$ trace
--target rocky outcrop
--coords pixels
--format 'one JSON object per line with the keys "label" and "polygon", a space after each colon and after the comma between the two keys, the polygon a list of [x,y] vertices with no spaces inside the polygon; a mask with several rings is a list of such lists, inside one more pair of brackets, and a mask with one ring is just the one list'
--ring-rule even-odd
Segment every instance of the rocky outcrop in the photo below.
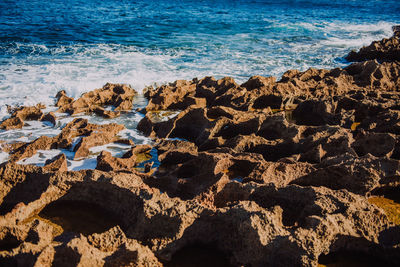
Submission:
{"label": "rocky outcrop", "polygon": [[[178,198],[172,198],[144,184],[145,176],[141,177],[133,173],[122,173],[91,171],[45,173],[38,167],[20,166],[10,163],[0,167],[0,171],[5,179],[1,205],[0,230],[3,250],[0,254],[0,262],[7,263],[61,264],[66,260],[84,266],[126,264],[152,266],[158,265],[162,262],[184,262],[183,251],[193,250],[194,254],[190,260],[202,261],[201,256],[202,251],[212,251],[212,261],[235,265],[265,265],[284,266],[288,264],[301,265],[316,265],[319,255],[346,249],[380,251],[377,243],[381,233],[390,226],[385,214],[364,198],[345,191],[336,191],[325,188],[290,186],[279,189],[272,185],[262,185],[251,182],[244,184],[233,181],[227,183],[218,194],[219,207],[207,207],[195,200],[184,201]],[[232,184],[238,184],[233,192]],[[242,194],[241,199],[234,194]],[[24,190],[28,187],[36,190]]]}
{"label": "rocky outcrop", "polygon": [[[377,262],[381,265],[399,265],[400,179],[400,84],[399,61],[383,61],[375,56],[370,60],[331,70],[312,69],[302,72],[295,70],[287,71],[279,81],[272,77],[254,76],[240,86],[229,76],[218,80],[210,77],[188,81],[181,80],[155,88],[147,88],[145,94],[150,103],[139,112],[146,114],[136,128],[155,141],[150,145],[135,144],[132,140],[118,138],[118,132],[124,129],[124,125],[112,124],[96,125],[78,117],[63,127],[58,135],[51,137],[43,136],[29,143],[1,144],[1,150],[10,152],[10,160],[0,165],[0,265],[159,266],[186,266],[193,263],[203,266],[297,266],[340,265],[348,259],[360,264]],[[110,118],[118,115],[119,110],[129,109],[133,92],[129,87],[109,84],[74,100],[61,91],[57,96],[60,111],[71,113],[92,112]],[[16,164],[19,160],[33,156],[38,150],[65,149],[75,152],[73,158],[77,160],[89,157],[91,148],[110,143],[124,144],[124,151],[117,155],[103,150],[97,157],[96,170],[68,171],[66,156],[61,154],[46,162],[43,167]],[[110,111],[109,105],[121,107]],[[26,116],[13,116],[23,121]],[[52,114],[47,114],[48,121],[52,121]]]}
{"label": "rocky outcrop", "polygon": [[349,53],[345,58],[349,61],[358,61],[373,60],[375,59],[379,61],[400,61],[400,32],[398,28],[400,26],[394,26],[393,29],[394,33],[393,37],[384,39],[379,41],[375,41],[371,44],[362,48],[357,52],[353,51]]}
{"label": "rocky outcrop", "polygon": [[110,152],[104,151],[97,157],[97,164],[96,169],[106,171],[127,171],[134,172],[134,168],[140,163],[146,160],[145,154],[149,155],[148,154],[152,147],[148,145],[139,145],[134,147],[119,158],[117,157],[113,157]]}
{"label": "rocky outcrop", "polygon": [[201,80],[195,79],[191,81],[178,81],[174,83],[156,88],[148,88],[145,95],[150,101],[145,111],[168,110],[184,110],[190,108],[217,107],[228,107],[242,111],[263,110],[269,108],[273,110],[293,110],[300,103],[309,98],[321,98],[342,96],[346,94],[352,94],[355,90],[364,91],[399,91],[399,62],[388,62],[380,63],[373,59],[365,62],[354,63],[343,69],[339,68],[328,70],[311,68],[304,72],[293,70],[287,71],[278,82],[275,77],[254,76],[240,86],[231,78],[225,78],[217,80],[212,77],[207,77]]}
{"label": "rocky outcrop", "polygon": [[22,107],[15,109],[13,113],[12,112],[11,117],[3,121],[0,125],[0,129],[5,129],[5,130],[21,128],[24,126],[24,121],[29,120],[39,120],[42,118],[43,114],[41,110],[41,109],[45,108],[43,105],[39,104],[35,106],[23,107]]}
{"label": "rocky outcrop", "polygon": [[126,127],[114,123],[110,124],[99,125],[88,123],[87,119],[75,119],[66,125],[61,131],[61,133],[54,137],[42,136],[31,142],[21,145],[19,145],[9,149],[10,153],[10,161],[16,161],[33,156],[38,150],[61,149],[71,149],[75,152],[74,157],[76,159],[89,156],[89,149],[94,146],[104,145],[118,140],[117,134]]}
{"label": "rocky outcrop", "polygon": [[65,154],[61,153],[55,157],[46,161],[45,164],[45,165],[43,168],[45,171],[58,172],[56,171],[63,172],[68,170],[67,161]]}
{"label": "rocky outcrop", "polygon": [[[133,97],[138,93],[128,85],[118,84],[112,84],[108,83],[102,87],[104,88],[97,89],[83,94],[80,98],[76,99],[71,98],[66,95],[65,91],[61,91],[56,95],[57,100],[56,105],[60,109],[57,111],[68,113],[72,115],[80,113],[91,113],[93,112],[100,116],[107,118],[113,118],[119,116],[121,111],[128,111],[132,109],[133,105]],[[112,106],[112,110],[105,109]]]}

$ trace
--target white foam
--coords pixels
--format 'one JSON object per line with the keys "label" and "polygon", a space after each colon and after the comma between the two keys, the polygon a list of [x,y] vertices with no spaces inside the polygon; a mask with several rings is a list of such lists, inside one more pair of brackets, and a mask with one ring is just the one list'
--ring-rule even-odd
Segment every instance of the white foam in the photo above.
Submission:
{"label": "white foam", "polygon": [[9,158],[9,154],[3,151],[0,151],[0,163],[6,162]]}
{"label": "white foam", "polygon": [[97,164],[97,159],[95,158],[86,158],[88,159],[76,160],[78,161],[69,160],[68,163],[68,170],[72,171],[76,171],[90,169],[95,169]]}
{"label": "white foam", "polygon": [[[226,36],[213,36],[214,42],[203,47],[197,47],[177,49],[155,50],[112,44],[83,45],[79,44],[48,47],[42,44],[28,44],[16,43],[12,48],[8,48],[7,53],[17,55],[20,50],[29,50],[32,54],[24,58],[14,57],[1,66],[2,74],[0,96],[0,118],[7,116],[6,104],[13,105],[33,105],[39,102],[49,105],[54,103],[54,97],[59,90],[65,90],[69,96],[78,97],[83,93],[101,87],[107,82],[131,84],[138,91],[155,82],[161,84],[179,79],[187,79],[212,75],[218,77],[233,76],[240,84],[253,75],[279,75],[291,68],[301,69],[318,66],[318,60],[330,54],[336,56],[344,56],[350,50],[391,35],[392,22],[383,22],[367,24],[350,24],[341,22],[329,23],[289,23],[273,22],[273,25],[266,26],[272,29],[282,27],[304,39],[288,41],[283,38],[277,39],[247,32]],[[326,34],[326,39],[319,42],[307,42],[307,35],[321,35]],[[198,42],[196,38],[207,40],[211,36],[203,34],[205,36],[185,37],[187,42]],[[325,61],[320,64],[329,68],[338,62],[333,61]],[[295,63],[298,58],[302,63]],[[48,60],[51,55],[52,61]]]}
{"label": "white foam", "polygon": [[37,152],[32,156],[28,158],[23,159],[17,162],[17,164],[26,165],[30,164],[38,166],[44,166],[46,161],[46,160],[54,158],[56,156],[61,153],[61,150],[37,150]]}
{"label": "white foam", "polygon": [[113,143],[112,143],[101,146],[97,146],[90,148],[90,151],[92,155],[97,155],[101,153],[103,151],[107,151],[111,153],[113,157],[119,157],[121,156],[131,148],[131,146],[129,145]]}

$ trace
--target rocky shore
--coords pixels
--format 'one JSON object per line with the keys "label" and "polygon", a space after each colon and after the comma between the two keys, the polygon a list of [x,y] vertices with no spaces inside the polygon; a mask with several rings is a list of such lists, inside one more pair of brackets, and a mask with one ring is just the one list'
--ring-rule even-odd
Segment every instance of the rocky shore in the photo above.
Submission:
{"label": "rocky shore", "polygon": [[[310,69],[304,72],[289,70],[281,78],[254,76],[240,86],[229,76],[218,80],[212,77],[189,80],[179,80],[166,85],[146,88],[147,107],[137,111],[145,115],[136,128],[154,140],[154,145],[139,145],[128,139],[121,139],[117,134],[126,127],[117,123],[99,124],[89,123],[87,119],[77,118],[65,125],[56,137],[42,136],[32,142],[0,143],[2,151],[9,153],[9,160],[0,165],[0,265],[15,266],[323,266],[383,266],[400,264],[400,38],[397,31],[392,38],[381,40],[350,54],[345,58],[355,62],[342,69]],[[62,91],[56,95],[58,111],[72,115],[83,113],[114,119],[132,108],[136,92],[126,84],[106,84],[103,88],[94,90],[75,100]],[[88,157],[91,147],[114,143],[129,145],[130,149],[119,158],[104,150],[98,156],[95,170],[68,171],[65,154],[61,154],[46,162],[45,166],[21,165],[17,161],[31,157],[40,150],[69,149],[76,159]],[[53,112],[43,113],[44,106],[10,108],[11,116],[0,124],[5,131],[23,127],[28,121],[39,120],[57,124],[57,115]],[[177,116],[164,116],[169,110]]]}

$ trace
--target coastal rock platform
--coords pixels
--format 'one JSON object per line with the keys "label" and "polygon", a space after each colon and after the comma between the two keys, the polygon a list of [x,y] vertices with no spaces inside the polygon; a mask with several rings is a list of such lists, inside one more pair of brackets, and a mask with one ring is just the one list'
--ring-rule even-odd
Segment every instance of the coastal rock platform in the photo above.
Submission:
{"label": "coastal rock platform", "polygon": [[[152,145],[135,144],[132,140],[119,138],[118,133],[126,127],[116,123],[94,124],[83,118],[76,118],[65,125],[57,136],[42,136],[30,142],[0,143],[2,151],[9,153],[9,160],[0,165],[0,265],[17,266],[339,266],[346,264],[369,266],[400,265],[400,76],[400,38],[396,35],[349,54],[348,60],[357,61],[344,68],[287,71],[281,78],[254,76],[241,85],[229,77],[180,80],[157,87],[146,87],[147,106],[139,111],[143,116],[136,129],[153,139]],[[132,102],[137,93],[129,86],[118,84],[106,84],[103,88],[92,91],[75,100],[62,91],[56,97],[57,111],[71,114],[92,113],[105,118],[114,118],[133,107]],[[18,161],[34,156],[39,150],[67,149],[74,153],[73,159],[88,158],[92,148],[111,143],[125,144],[131,148],[120,157],[103,150],[98,156],[95,170],[68,171],[66,156],[61,154],[46,162],[44,166],[22,165]],[[41,120],[57,125],[57,117],[54,112],[43,113],[43,105],[11,109],[11,116],[0,124],[1,129],[8,130],[23,127],[26,121]],[[177,115],[169,117],[161,115],[167,111]]]}

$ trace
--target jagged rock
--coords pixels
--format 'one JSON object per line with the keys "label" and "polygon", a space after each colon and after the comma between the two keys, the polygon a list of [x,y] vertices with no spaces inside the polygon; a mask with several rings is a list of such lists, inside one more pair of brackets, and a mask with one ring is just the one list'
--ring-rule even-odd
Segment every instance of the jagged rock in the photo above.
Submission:
{"label": "jagged rock", "polygon": [[398,135],[400,135],[400,110],[386,110],[376,114],[372,116],[367,117],[361,121],[359,127],[367,131],[379,133],[388,133]]}
{"label": "jagged rock", "polygon": [[[0,226],[9,224],[15,233],[16,229],[11,222],[17,220],[25,229],[17,238],[19,244],[26,244],[8,255],[0,253],[0,257],[16,261],[23,251],[30,250],[30,261],[43,263],[62,264],[67,259],[80,265],[106,264],[139,264],[152,266],[159,264],[150,249],[163,261],[176,261],[180,251],[198,242],[204,246],[206,250],[214,243],[217,259],[222,255],[228,255],[226,259],[231,265],[272,265],[277,266],[298,265],[315,265],[320,254],[351,248],[360,250],[371,249],[370,243],[374,241],[377,247],[379,233],[390,227],[385,214],[381,210],[370,204],[363,198],[344,191],[335,191],[325,188],[291,186],[279,188],[269,185],[251,184],[242,188],[238,187],[236,192],[251,190],[239,197],[239,203],[233,194],[224,195],[234,199],[224,201],[233,203],[220,208],[207,208],[195,201],[183,201],[177,198],[171,198],[145,185],[140,177],[135,174],[92,171],[85,171],[41,174],[41,167],[7,164],[0,167],[0,171],[9,189],[3,193],[0,209],[4,211],[6,206],[14,203],[5,215],[0,216]],[[49,225],[45,233],[52,233],[52,226],[41,219],[51,205],[60,223],[64,220],[69,220],[67,209],[74,202],[79,201],[73,208],[75,213],[90,203],[98,205],[103,214],[97,214],[92,206],[87,211],[93,212],[94,219],[75,222],[71,221],[68,227],[73,231],[77,231],[82,224],[99,223],[103,220],[101,216],[115,219],[119,226],[113,226],[103,232],[81,235],[72,235],[66,232],[57,237],[57,246],[51,241],[56,237],[41,234],[27,238],[25,234],[32,229],[27,219],[37,210],[45,209],[38,215],[40,224]],[[365,240],[365,244],[361,247],[359,242],[352,242],[351,238]],[[224,192],[227,184],[234,183],[229,181],[215,192]],[[133,238],[148,245],[149,249],[138,244]],[[38,246],[34,247],[28,240],[37,240]],[[350,241],[337,241],[344,240],[343,236],[348,237]],[[27,186],[36,190],[23,190]],[[225,161],[220,155],[215,154],[220,160]],[[215,169],[225,168],[220,161],[220,167]],[[198,252],[196,245],[193,251]],[[292,252],[287,254],[288,248]]]}
{"label": "jagged rock", "polygon": [[104,145],[119,139],[116,137],[117,133],[125,128],[123,125],[115,124],[116,123],[100,125],[91,124],[85,119],[75,119],[64,127],[59,135],[52,137],[42,136],[32,142],[24,144],[25,145],[15,147],[11,152],[10,159],[12,161],[16,161],[33,156],[37,150],[44,150],[64,148],[71,150],[74,138],[81,137],[80,141],[73,148],[75,152],[74,158],[86,157],[89,153],[89,149],[94,146]]}
{"label": "jagged rock", "polygon": [[46,171],[59,171],[63,172],[68,170],[67,162],[65,154],[61,153],[52,159],[50,159],[45,162],[45,166],[42,168]]}
{"label": "jagged rock", "polygon": [[[82,119],[76,119],[64,126],[59,135],[52,137],[43,136],[29,143],[1,144],[3,151],[10,152],[10,161],[0,165],[0,265],[159,266],[165,265],[180,266],[194,262],[206,267],[211,264],[222,266],[316,266],[320,264],[330,264],[329,259],[341,253],[357,255],[368,262],[371,256],[378,258],[381,265],[400,265],[398,238],[399,209],[397,204],[399,191],[400,126],[399,62],[370,60],[330,70],[312,68],[303,72],[295,70],[287,71],[278,82],[272,77],[254,76],[240,86],[229,76],[218,80],[212,77],[177,82],[155,88],[148,88],[144,95],[150,100],[144,116],[137,128],[155,139],[155,145],[136,145],[130,140],[121,140],[116,134],[125,127],[116,124],[96,125]],[[59,91],[57,104],[65,113],[96,112],[102,116],[115,117],[120,110],[131,109],[133,90],[125,86],[108,84],[75,100]],[[34,155],[38,149],[67,149],[75,151],[75,158],[87,157],[92,146],[103,145],[112,142],[120,142],[133,146],[121,158],[104,151],[97,157],[97,170],[67,171],[65,155],[61,154],[42,167],[15,164],[19,160]],[[30,113],[26,110],[16,117],[23,123]],[[180,110],[161,119],[164,109]]]}
{"label": "jagged rock", "polygon": [[163,164],[167,165],[184,163],[190,160],[195,158],[198,154],[197,150],[198,150],[197,146],[193,143],[185,141],[175,140],[163,140],[157,144],[156,148],[158,152],[158,160]]}
{"label": "jagged rock", "polygon": [[31,142],[19,147],[11,153],[10,157],[10,161],[17,161],[26,158],[28,158],[36,154],[37,150],[47,150],[51,149],[54,139],[53,137],[43,136],[42,136],[37,139]]}
{"label": "jagged rock", "polygon": [[146,182],[151,186],[159,188],[161,191],[166,192],[171,196],[178,196],[183,199],[190,199],[195,197],[210,190],[217,190],[230,179],[223,173],[227,171],[230,161],[227,154],[209,153],[199,153],[197,157],[193,157],[184,163],[165,167],[161,166],[155,178],[149,178]]}
{"label": "jagged rock", "polygon": [[47,121],[53,124],[54,125],[56,125],[56,117],[54,113],[52,112],[51,112],[44,114],[41,118],[40,120],[43,121]]}
{"label": "jagged rock", "polygon": [[[292,182],[292,183],[305,186],[324,186],[336,190],[341,189],[345,189],[358,194],[364,195],[379,186],[380,181],[386,177],[394,176],[398,172],[399,166],[399,162],[396,160],[382,159],[376,158],[369,154],[367,154],[360,158],[356,158],[348,154],[344,154],[333,158],[329,158],[322,162],[318,169]],[[381,166],[386,166],[383,168],[379,167]]]}
{"label": "jagged rock", "polygon": [[5,120],[0,124],[0,128],[5,130],[14,129],[22,128],[24,125],[24,123],[22,119],[18,117],[13,117]]}
{"label": "jagged rock", "polygon": [[81,141],[78,143],[74,149],[75,152],[74,159],[88,156],[90,148],[94,146],[98,146],[110,143],[113,141],[118,133],[125,128],[123,125],[119,125],[114,123],[110,124],[102,125],[97,126],[97,130],[92,131],[86,136],[82,137]]}
{"label": "jagged rock", "polygon": [[147,111],[154,110],[180,109],[184,109],[188,107],[187,97],[193,97],[196,89],[196,80],[191,81],[179,80],[175,82],[165,85],[164,85],[157,89],[149,88],[145,96],[150,99],[148,104],[146,108]]}
{"label": "jagged rock", "polygon": [[112,156],[110,152],[104,151],[102,151],[100,155],[97,158],[97,164],[96,169],[106,171],[115,171],[128,170],[132,170],[133,168],[136,164],[136,155],[134,154],[130,157],[124,157],[125,155],[120,158],[116,158]]}
{"label": "jagged rock", "polygon": [[148,155],[152,147],[148,145],[138,145],[131,148],[131,150],[127,151],[121,158],[113,157],[110,152],[104,151],[97,157],[97,164],[96,169],[106,171],[127,171],[134,172],[134,167],[143,162],[147,160],[146,154],[149,158],[152,157]]}
{"label": "jagged rock", "polygon": [[114,118],[120,116],[120,112],[118,111],[115,112],[110,110],[105,110],[105,109],[101,107],[97,107],[94,109],[94,113],[95,113],[99,116],[101,116],[108,119]]}
{"label": "jagged rock", "polygon": [[398,28],[393,28],[394,36],[390,38],[386,38],[382,40],[373,42],[368,46],[363,47],[357,52],[353,51],[349,53],[345,58],[349,61],[362,61],[371,60],[375,59],[381,61],[400,61],[400,43],[398,31],[396,29]]}
{"label": "jagged rock", "polygon": [[56,96],[57,101],[56,104],[57,107],[61,107],[66,106],[70,104],[74,101],[74,98],[71,98],[67,96],[65,90],[61,90],[63,91],[59,91]]}
{"label": "jagged rock", "polygon": [[377,157],[383,157],[385,156],[390,157],[394,151],[396,142],[395,136],[391,134],[379,133],[369,133],[363,136],[358,136],[352,146],[356,152],[359,156],[363,156],[369,153]]}
{"label": "jagged rock", "polygon": [[22,107],[15,109],[10,118],[7,119],[3,121],[0,125],[0,129],[4,129],[7,130],[11,129],[22,128],[24,125],[24,121],[29,120],[39,120],[42,116],[43,114],[41,110],[42,109],[46,107],[38,103],[36,106]]}
{"label": "jagged rock", "polygon": [[[59,108],[58,112],[65,112],[73,115],[73,114],[94,112],[99,115],[108,118],[119,116],[119,111],[124,111],[132,109],[133,105],[132,102],[134,97],[137,93],[130,86],[121,84],[112,84],[108,83],[102,87],[104,88],[94,90],[84,94],[79,98],[75,100],[66,96],[65,91],[59,92],[56,97],[58,100],[56,104]],[[114,106],[114,111],[103,110],[107,106]]]}

